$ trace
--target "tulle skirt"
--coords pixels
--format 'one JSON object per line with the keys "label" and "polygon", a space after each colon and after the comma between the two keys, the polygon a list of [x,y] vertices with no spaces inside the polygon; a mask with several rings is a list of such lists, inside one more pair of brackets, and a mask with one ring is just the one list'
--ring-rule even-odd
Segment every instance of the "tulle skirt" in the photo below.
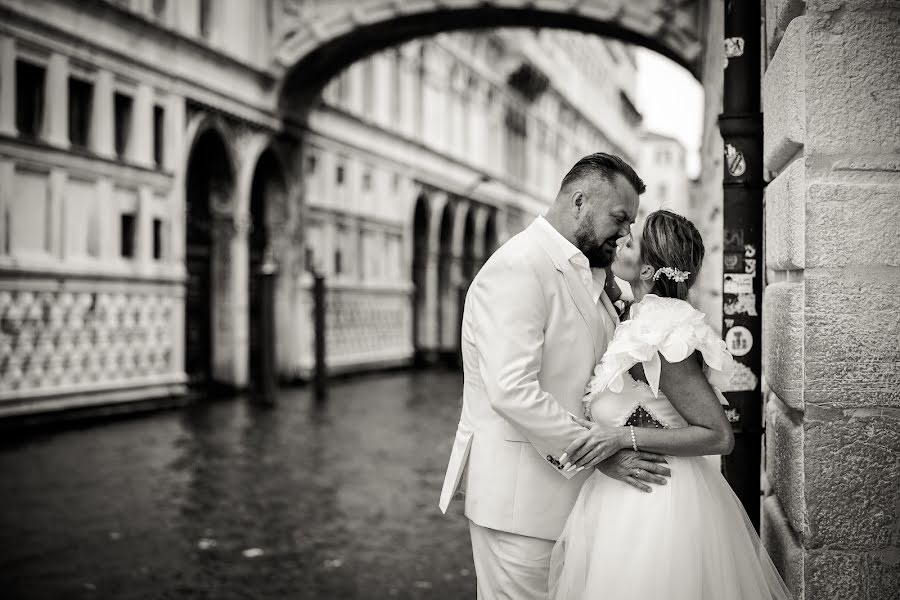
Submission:
{"label": "tulle skirt", "polygon": [[585,483],[551,556],[550,595],[551,600],[733,600],[790,599],[790,594],[764,549],[741,504],[712,461],[705,458],[667,457],[673,475],[666,486],[653,486],[653,493],[645,493],[596,471]]}

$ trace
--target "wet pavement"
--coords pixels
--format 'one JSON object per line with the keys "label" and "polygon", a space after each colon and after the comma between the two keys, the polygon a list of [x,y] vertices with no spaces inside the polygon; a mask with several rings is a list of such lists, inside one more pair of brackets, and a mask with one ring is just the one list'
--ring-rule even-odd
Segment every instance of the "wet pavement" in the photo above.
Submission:
{"label": "wet pavement", "polygon": [[197,403],[187,408],[37,435],[0,445],[0,595],[10,599],[81,598],[149,599],[164,598],[266,599],[271,598],[475,598],[474,577],[467,525],[458,501],[444,517],[436,506],[460,407],[461,376],[452,372],[428,371],[374,375],[335,382],[325,408],[315,409],[308,387],[282,390],[276,409],[258,408],[241,399]]}

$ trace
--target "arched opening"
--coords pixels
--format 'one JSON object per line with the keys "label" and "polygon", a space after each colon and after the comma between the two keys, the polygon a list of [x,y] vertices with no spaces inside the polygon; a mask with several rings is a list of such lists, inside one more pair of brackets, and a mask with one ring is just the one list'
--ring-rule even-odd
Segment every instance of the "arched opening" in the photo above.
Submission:
{"label": "arched opening", "polygon": [[213,290],[213,260],[216,237],[213,227],[216,215],[221,213],[229,207],[233,191],[234,177],[229,156],[223,136],[215,129],[210,128],[200,133],[192,147],[188,161],[186,183],[186,224],[185,263],[187,274],[185,298],[185,370],[191,383],[196,385],[210,383],[213,377],[214,323]]}
{"label": "arched opening", "polygon": [[476,269],[475,226],[476,228],[475,218],[477,207],[471,207],[467,214],[464,227],[463,241],[462,270],[464,279],[467,287],[476,274]]}
{"label": "arched opening", "polygon": [[484,235],[484,253],[482,259],[482,264],[491,256],[498,246],[498,238],[496,212],[497,211],[491,210],[487,220]]}
{"label": "arched opening", "polygon": [[412,297],[412,318],[413,346],[417,363],[424,346],[425,298],[426,278],[428,257],[429,213],[427,198],[424,194],[419,196],[416,202],[413,216],[412,273],[413,290]]}
{"label": "arched opening", "polygon": [[452,251],[454,218],[456,207],[453,201],[449,201],[445,206],[441,218],[439,239],[438,272],[438,301],[436,307],[437,334],[436,339],[437,350],[441,359],[451,358],[442,343],[443,339],[443,334],[447,327],[447,322],[450,317],[447,310],[450,304],[449,299],[450,294],[454,293],[452,277],[452,264],[453,258]]}
{"label": "arched opening", "polygon": [[273,225],[283,219],[287,191],[281,166],[272,150],[265,150],[258,160],[251,185],[250,202],[250,226],[248,238],[248,302],[249,332],[248,365],[249,383],[251,390],[258,388],[264,368],[262,360],[274,360],[274,348],[263,348],[264,344],[272,344],[274,340],[266,339],[264,317],[274,317],[276,308],[274,304],[274,289],[265,290],[264,285],[276,286],[273,277],[279,277],[280,273],[272,275],[263,272],[264,263],[268,262],[276,268],[283,266],[275,263],[276,257],[273,246]]}

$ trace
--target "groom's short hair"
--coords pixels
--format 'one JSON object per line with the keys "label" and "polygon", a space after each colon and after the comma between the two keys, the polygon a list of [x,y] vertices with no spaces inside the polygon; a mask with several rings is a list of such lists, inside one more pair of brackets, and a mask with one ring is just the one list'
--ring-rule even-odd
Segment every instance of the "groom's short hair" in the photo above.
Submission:
{"label": "groom's short hair", "polygon": [[564,189],[572,183],[592,175],[598,175],[611,182],[616,174],[622,175],[632,186],[638,194],[644,193],[647,187],[631,166],[618,156],[599,152],[581,158],[564,177],[561,184],[561,189]]}

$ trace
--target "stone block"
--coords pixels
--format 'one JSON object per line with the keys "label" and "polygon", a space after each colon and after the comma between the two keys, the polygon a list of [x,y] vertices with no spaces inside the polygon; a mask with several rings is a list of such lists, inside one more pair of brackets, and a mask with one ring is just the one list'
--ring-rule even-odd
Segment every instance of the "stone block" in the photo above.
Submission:
{"label": "stone block", "polygon": [[791,527],[802,540],[808,531],[806,512],[804,463],[804,432],[802,424],[797,420],[798,414],[791,414],[777,398],[771,396],[766,406],[766,471],[768,480]]}
{"label": "stone block", "polygon": [[806,264],[808,268],[821,267],[829,268],[848,267],[855,268],[869,265],[900,266],[900,201],[900,184],[883,184],[840,182],[814,182],[809,185],[806,197]]}
{"label": "stone block", "polygon": [[859,555],[830,551],[810,552],[806,558],[804,596],[805,600],[818,600],[859,599],[865,598],[866,585],[862,560]]}
{"label": "stone block", "polygon": [[884,8],[897,7],[897,0],[805,0],[808,11],[813,11],[829,13],[840,11],[867,10],[874,10]]}
{"label": "stone block", "polygon": [[[802,19],[806,21],[806,96],[806,129],[805,154],[894,154],[900,147],[900,59],[900,10],[842,10],[830,12],[813,11],[811,7]],[[784,48],[787,33],[776,57]]]}
{"label": "stone block", "polygon": [[771,61],[763,78],[764,134],[764,166],[770,170],[779,172],[805,143],[806,109],[805,87],[806,69],[806,17],[797,17],[790,22],[777,51]]}
{"label": "stone block", "polygon": [[900,518],[900,438],[897,434],[900,424],[899,411],[847,411],[849,418],[844,411],[808,408],[804,421],[804,468],[807,516],[810,531],[803,541],[808,549],[837,548],[848,551],[872,552],[892,549]]}
{"label": "stone block", "polygon": [[887,555],[883,561],[881,556],[875,555],[867,556],[864,561],[866,577],[867,596],[868,600],[895,600],[900,597],[900,561],[895,550],[893,556]]}
{"label": "stone block", "polygon": [[801,159],[793,162],[767,186],[765,194],[766,262],[768,268],[779,270],[792,270],[805,268],[805,240],[806,170],[805,161]]}
{"label": "stone block", "polygon": [[763,358],[767,384],[787,406],[795,410],[803,410],[804,310],[804,295],[803,282],[777,282],[766,287],[763,305]]}
{"label": "stone block", "polygon": [[763,503],[760,537],[766,550],[785,582],[795,600],[800,600],[803,595],[803,581],[804,553],[795,532],[788,521],[776,496],[768,496]]}
{"label": "stone block", "polygon": [[804,279],[804,386],[803,399],[806,410],[811,405],[838,408],[900,407],[900,294],[900,267],[865,267],[828,270],[806,268]]}
{"label": "stone block", "polygon": [[767,39],[766,40],[768,55],[771,58],[775,53],[780,43],[785,31],[793,19],[802,15],[806,6],[805,0],[767,0],[765,4],[766,28]]}

